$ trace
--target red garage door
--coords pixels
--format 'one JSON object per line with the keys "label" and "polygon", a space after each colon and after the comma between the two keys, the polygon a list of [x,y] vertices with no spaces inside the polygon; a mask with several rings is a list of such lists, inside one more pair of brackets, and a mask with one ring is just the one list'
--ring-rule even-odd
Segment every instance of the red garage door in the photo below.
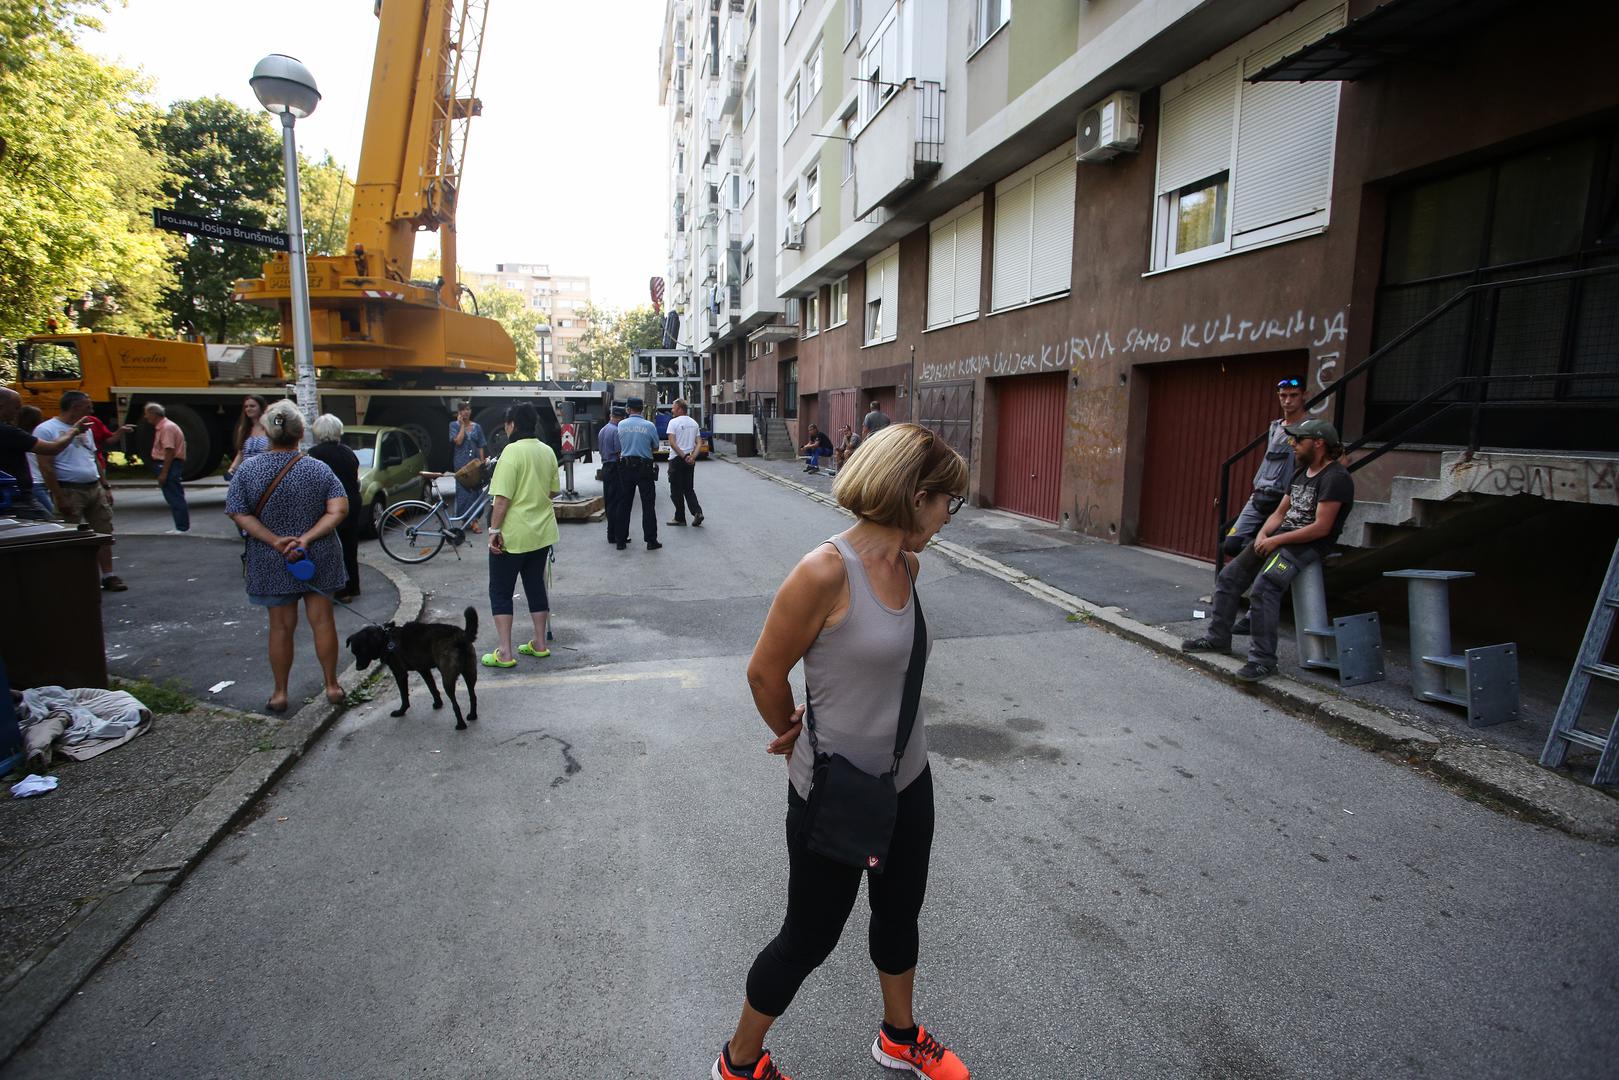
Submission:
{"label": "red garage door", "polygon": [[1049,375],[1023,376],[996,380],[994,387],[997,394],[995,505],[1006,510],[1049,521],[1058,520],[1062,446],[1067,375],[1058,373]]}
{"label": "red garage door", "polygon": [[[1141,498],[1140,541],[1141,545],[1213,561],[1219,530],[1215,510],[1220,465],[1231,453],[1264,431],[1268,422],[1279,414],[1274,391],[1279,378],[1303,375],[1305,357],[1295,352],[1247,358],[1163,364],[1146,368],[1149,379],[1149,403]],[[1234,515],[1248,496],[1261,451],[1256,450],[1231,467],[1230,513]]]}

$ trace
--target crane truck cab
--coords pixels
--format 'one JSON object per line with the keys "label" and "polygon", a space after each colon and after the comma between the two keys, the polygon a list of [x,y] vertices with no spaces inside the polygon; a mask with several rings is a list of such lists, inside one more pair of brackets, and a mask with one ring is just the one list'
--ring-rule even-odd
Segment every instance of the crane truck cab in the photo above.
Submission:
{"label": "crane truck cab", "polygon": [[18,343],[18,381],[12,385],[25,404],[34,405],[49,417],[57,414],[63,392],[80,390],[94,399],[96,416],[113,429],[124,423],[137,425],[130,450],[143,455],[150,448],[151,428],[139,423],[146,402],[158,400],[185,435],[188,450],[184,478],[191,481],[214,471],[229,448],[231,432],[246,394],[281,396],[286,389],[276,349],[262,346],[206,345],[198,342],[94,333],[32,335]]}

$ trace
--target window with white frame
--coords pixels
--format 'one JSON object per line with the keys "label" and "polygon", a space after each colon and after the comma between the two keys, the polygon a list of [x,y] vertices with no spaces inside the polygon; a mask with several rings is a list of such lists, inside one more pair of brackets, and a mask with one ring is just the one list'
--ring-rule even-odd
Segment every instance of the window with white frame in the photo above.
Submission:
{"label": "window with white frame", "polygon": [[969,50],[974,50],[984,43],[1010,21],[1012,12],[1012,0],[973,0],[973,20],[969,37]]}
{"label": "window with white frame", "polygon": [[855,119],[859,103],[854,101],[840,119],[839,132],[843,151],[841,183],[846,185],[853,177],[855,168],[854,163],[854,153]]}
{"label": "window with white frame", "polygon": [[785,41],[803,8],[803,0],[783,0],[783,40]]}
{"label": "window with white frame", "polygon": [[1246,82],[1247,77],[1344,25],[1344,5],[1313,0],[1271,23],[1162,87],[1152,269],[1164,269],[1217,257],[1247,248],[1320,231],[1328,221],[1339,88],[1338,82]]}
{"label": "window with white frame", "polygon": [[756,193],[757,183],[757,176],[756,159],[750,157],[745,167],[745,181],[743,201],[744,206],[751,201]]}
{"label": "window with white frame", "polygon": [[814,99],[822,87],[823,69],[823,43],[818,41],[811,50],[805,65],[804,89],[804,100],[807,102]]}
{"label": "window with white frame", "polygon": [[795,78],[790,85],[784,99],[783,124],[783,131],[789,133],[797,126],[800,116],[800,82]]}
{"label": "window with white frame", "polygon": [[804,300],[803,313],[804,322],[802,336],[806,338],[814,336],[819,333],[819,315],[820,311],[818,291]]}
{"label": "window with white frame", "polygon": [[1074,240],[1074,213],[1076,170],[1073,143],[1069,142],[995,185],[991,310],[999,311],[1063,293],[1070,289]]}
{"label": "window with white frame", "polygon": [[844,324],[848,318],[848,280],[846,276],[834,282],[829,286],[827,312],[827,325],[829,329]]}
{"label": "window with white frame", "polygon": [[865,84],[859,97],[860,109],[859,123],[862,127],[897,90],[901,79],[900,66],[900,24],[897,18],[898,4],[894,4],[861,52],[859,70],[861,79]]}
{"label": "window with white frame", "polygon": [[929,247],[927,328],[931,329],[977,318],[979,311],[983,225],[982,197],[978,196],[930,224]]}
{"label": "window with white frame", "polygon": [[755,236],[750,233],[745,237],[742,250],[743,260],[743,270],[742,279],[744,283],[752,279],[754,275],[754,258]]}
{"label": "window with white frame", "polygon": [[899,249],[897,244],[866,262],[866,295],[864,344],[871,345],[894,340],[897,336],[899,277]]}
{"label": "window with white frame", "polygon": [[798,198],[796,190],[789,190],[784,197],[784,203],[785,219],[790,230],[799,223],[798,208]]}
{"label": "window with white frame", "polygon": [[845,29],[845,44],[849,42],[858,34],[861,22],[862,12],[862,5],[861,0],[846,0],[844,5],[846,18]]}
{"label": "window with white frame", "polygon": [[756,74],[749,78],[744,92],[742,110],[742,122],[744,129],[750,124],[757,108],[758,79]]}
{"label": "window with white frame", "polygon": [[819,169],[818,164],[810,167],[803,175],[801,185],[802,195],[800,201],[803,208],[803,216],[806,220],[820,209],[820,192]]}

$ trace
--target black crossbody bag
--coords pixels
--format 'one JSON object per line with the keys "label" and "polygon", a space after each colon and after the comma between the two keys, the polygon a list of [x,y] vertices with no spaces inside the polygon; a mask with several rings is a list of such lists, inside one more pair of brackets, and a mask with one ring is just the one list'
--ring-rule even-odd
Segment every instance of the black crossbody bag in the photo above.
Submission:
{"label": "black crossbody bag", "polygon": [[870,775],[839,754],[822,754],[818,748],[812,703],[806,687],[805,725],[814,757],[811,784],[803,836],[809,850],[840,863],[880,873],[885,869],[897,815],[896,775],[916,719],[926,661],[926,626],[912,575],[912,600],[915,614],[913,645],[905,679],[891,770],[879,776]]}

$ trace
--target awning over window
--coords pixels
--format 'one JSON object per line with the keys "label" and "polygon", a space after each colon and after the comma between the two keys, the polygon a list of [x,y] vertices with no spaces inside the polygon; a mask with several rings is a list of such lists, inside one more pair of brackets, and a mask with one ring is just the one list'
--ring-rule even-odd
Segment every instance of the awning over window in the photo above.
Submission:
{"label": "awning over window", "polygon": [[1388,62],[1425,47],[1444,43],[1497,15],[1520,0],[1389,0],[1325,37],[1249,76],[1247,81],[1355,81]]}

